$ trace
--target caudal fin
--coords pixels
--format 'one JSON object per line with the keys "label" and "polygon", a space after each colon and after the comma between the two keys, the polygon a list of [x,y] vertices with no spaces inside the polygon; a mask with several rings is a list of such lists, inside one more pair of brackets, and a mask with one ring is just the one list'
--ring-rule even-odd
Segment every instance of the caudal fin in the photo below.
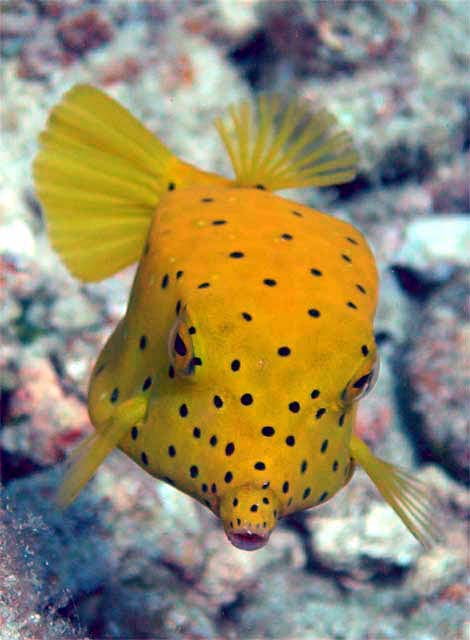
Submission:
{"label": "caudal fin", "polygon": [[89,85],[76,85],[64,95],[60,103],[54,107],[49,117],[45,131],[40,136],[40,150],[34,162],[33,170],[37,194],[45,212],[52,243],[72,273],[83,281],[96,281],[113,274],[137,260],[144,245],[150,221],[163,193],[182,184],[210,180],[211,176],[177,159],[167,148],[121,105],[101,91]]}
{"label": "caudal fin", "polygon": [[246,101],[229,108],[227,117],[217,119],[215,123],[222,140],[229,154],[236,177],[236,184],[245,187],[261,187],[273,191],[292,187],[325,186],[351,181],[357,173],[358,155],[354,150],[350,136],[345,132],[338,129],[335,117],[323,108],[313,113],[306,101],[285,99],[277,95],[270,96],[262,95],[252,104]]}
{"label": "caudal fin", "polygon": [[351,455],[364,469],[386,501],[392,507],[408,529],[417,539],[424,546],[428,548],[438,541],[441,537],[441,533],[436,521],[435,511],[436,507],[433,503],[426,487],[419,481],[402,469],[375,457],[365,443],[353,434],[351,441],[350,449]]}

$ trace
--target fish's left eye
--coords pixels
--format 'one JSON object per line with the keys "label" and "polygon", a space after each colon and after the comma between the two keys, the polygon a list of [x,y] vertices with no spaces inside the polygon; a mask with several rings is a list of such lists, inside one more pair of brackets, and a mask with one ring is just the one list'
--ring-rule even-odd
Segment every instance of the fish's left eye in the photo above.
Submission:
{"label": "fish's left eye", "polygon": [[379,355],[377,353],[373,362],[364,362],[358,369],[344,390],[341,397],[342,401],[345,405],[351,404],[366,396],[372,389],[374,387],[378,377],[380,365]]}
{"label": "fish's left eye", "polygon": [[194,343],[191,335],[193,328],[185,317],[178,317],[169,333],[168,344],[168,349],[170,361],[176,374],[183,377],[193,375],[197,366],[201,364],[201,360],[195,354]]}

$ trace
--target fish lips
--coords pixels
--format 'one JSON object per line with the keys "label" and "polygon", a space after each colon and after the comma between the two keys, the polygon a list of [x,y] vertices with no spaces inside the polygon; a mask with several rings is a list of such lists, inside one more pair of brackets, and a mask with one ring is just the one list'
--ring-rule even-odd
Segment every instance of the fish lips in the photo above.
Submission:
{"label": "fish lips", "polygon": [[258,531],[255,532],[248,528],[241,527],[230,531],[226,531],[226,534],[230,542],[236,547],[242,550],[251,551],[261,548],[267,544],[270,536],[270,531],[261,533]]}

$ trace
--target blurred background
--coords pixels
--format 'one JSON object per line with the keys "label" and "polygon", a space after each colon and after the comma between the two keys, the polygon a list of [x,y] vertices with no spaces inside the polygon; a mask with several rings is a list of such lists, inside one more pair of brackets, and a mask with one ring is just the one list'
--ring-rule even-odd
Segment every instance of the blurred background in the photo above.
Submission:
{"label": "blurred background", "polygon": [[[7,640],[72,638],[235,639],[460,640],[465,637],[470,448],[468,435],[470,354],[469,285],[470,7],[465,0],[396,1],[300,0],[156,0],[3,0],[0,7],[1,64],[0,229],[2,424],[0,435],[2,494],[0,526],[0,638]],[[73,506],[62,514],[53,505],[53,494],[63,474],[62,460],[90,430],[85,403],[88,378],[100,348],[124,312],[134,268],[98,284],[84,286],[69,275],[49,246],[44,221],[32,184],[31,163],[49,109],[76,82],[91,82],[122,102],[179,155],[202,168],[232,175],[211,121],[231,103],[262,91],[298,95],[329,108],[352,134],[361,157],[360,173],[351,184],[320,190],[290,191],[289,197],[348,220],[360,228],[374,249],[381,275],[380,305],[375,328],[383,363],[377,389],[361,402],[356,429],[378,455],[412,469],[438,499],[437,515],[447,535],[442,543],[429,551],[422,550],[360,470],[349,486],[327,505],[283,522],[265,549],[250,554],[231,547],[214,517],[192,499],[149,477],[119,451],[112,454]]]}

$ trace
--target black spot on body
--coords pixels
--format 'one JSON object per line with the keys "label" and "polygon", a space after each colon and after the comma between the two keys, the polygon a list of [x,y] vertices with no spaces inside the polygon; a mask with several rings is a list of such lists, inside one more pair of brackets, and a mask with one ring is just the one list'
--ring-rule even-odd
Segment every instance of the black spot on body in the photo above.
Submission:
{"label": "black spot on body", "polygon": [[270,482],[269,481],[265,481],[262,486],[262,489],[266,489],[269,488],[270,484]]}
{"label": "black spot on body", "polygon": [[304,490],[303,495],[303,499],[307,499],[311,492],[311,491],[310,487],[308,487]]}
{"label": "black spot on body", "polygon": [[351,243],[351,244],[358,245],[359,243],[354,238],[350,237],[346,237],[347,241]]}
{"label": "black spot on body", "polygon": [[201,199],[201,202],[206,203],[213,202],[213,198],[209,197],[206,197]]}
{"label": "black spot on body", "polygon": [[286,494],[289,492],[289,484],[287,481],[283,483],[282,490],[283,493]]}
{"label": "black spot on body", "polygon": [[180,279],[182,276],[184,272],[182,270],[178,270],[176,273],[176,279]]}
{"label": "black spot on body", "polygon": [[295,445],[295,437],[292,435],[288,435],[290,436],[287,436],[285,441],[287,445],[291,447]]}
{"label": "black spot on body", "polygon": [[171,379],[173,379],[175,375],[175,373],[173,365],[170,365],[169,367],[168,374]]}
{"label": "black spot on body", "polygon": [[202,483],[201,488],[201,489],[203,493],[207,493],[208,489],[208,485],[206,483]]}
{"label": "black spot on body", "polygon": [[262,500],[264,504],[269,504],[269,498],[265,497],[264,496]]}
{"label": "black spot on body", "polygon": [[333,463],[332,468],[333,472],[336,472],[337,470],[339,465],[337,460],[336,459]]}
{"label": "black spot on body", "polygon": [[267,286],[272,287],[276,286],[277,283],[276,280],[269,278],[265,278],[263,281],[263,283]]}
{"label": "black spot on body", "polygon": [[218,440],[216,435],[212,435],[209,442],[210,442],[210,445],[214,447],[217,445]]}
{"label": "black spot on body", "polygon": [[251,405],[253,402],[253,398],[251,394],[250,393],[246,393],[242,395],[240,399],[241,403],[245,406]]}
{"label": "black spot on body", "polygon": [[229,471],[225,473],[224,479],[225,483],[229,484],[232,480],[233,478],[233,476],[232,472]]}
{"label": "black spot on body", "polygon": [[133,440],[136,440],[138,437],[138,428],[135,426],[133,426],[131,432],[131,436]]}
{"label": "black spot on body", "polygon": [[190,363],[192,367],[198,366],[202,366],[202,359],[199,357],[195,356],[191,359],[191,363]]}
{"label": "black spot on body", "polygon": [[194,335],[196,332],[196,330],[194,326],[190,326],[188,330],[188,332],[190,335]]}
{"label": "black spot on body", "polygon": [[363,294],[365,294],[367,293],[365,288],[360,284],[356,284],[356,288]]}
{"label": "black spot on body", "polygon": [[341,414],[341,415],[338,422],[339,426],[342,427],[344,423],[345,415],[346,414]]}
{"label": "black spot on body", "polygon": [[196,438],[200,438],[201,436],[201,431],[199,427],[194,427],[193,432],[193,436]]}
{"label": "black spot on body", "polygon": [[261,184],[257,184],[255,188],[259,190],[266,190],[266,187],[265,186]]}
{"label": "black spot on body", "polygon": [[242,316],[247,322],[252,321],[252,317],[249,313],[245,312],[242,312]]}
{"label": "black spot on body", "polygon": [[110,402],[113,403],[117,402],[117,401],[119,397],[119,389],[116,387],[115,387],[112,392],[110,396]]}
{"label": "black spot on body", "polygon": [[232,258],[238,259],[244,257],[244,253],[240,251],[234,251],[229,254],[229,256]]}
{"label": "black spot on body", "polygon": [[301,464],[300,471],[301,469],[301,474],[304,474],[306,472],[308,465],[307,461],[305,460],[303,460]]}
{"label": "black spot on body", "polygon": [[214,495],[215,494],[217,493],[217,487],[215,483],[212,483],[211,487],[211,491]]}
{"label": "black spot on body", "polygon": [[231,362],[231,370],[235,372],[239,370],[240,368],[240,361],[237,359],[236,359]]}
{"label": "black spot on body", "polygon": [[261,430],[262,435],[266,437],[271,437],[275,434],[275,430],[273,427],[269,426],[264,426]]}
{"label": "black spot on body", "polygon": [[369,350],[367,346],[366,345],[362,345],[361,348],[362,355],[365,357],[369,354]]}
{"label": "black spot on body", "polygon": [[208,282],[203,282],[198,285],[198,289],[202,289],[210,287],[210,283]]}
{"label": "black spot on body", "polygon": [[175,190],[176,186],[174,182],[170,182],[169,184],[168,182],[168,191],[172,191]]}
{"label": "black spot on body", "polygon": [[352,261],[351,257],[346,254],[341,254],[341,258],[345,261],[349,263],[353,262]]}
{"label": "black spot on body", "polygon": [[223,401],[221,397],[217,395],[215,395],[213,399],[213,402],[216,408],[221,408],[223,405]]}
{"label": "black spot on body", "polygon": [[179,409],[179,412],[180,416],[184,418],[185,417],[188,415],[188,409],[186,404],[182,404]]}
{"label": "black spot on body", "polygon": [[169,281],[169,275],[167,274],[165,274],[162,279],[161,284],[161,288],[163,289],[167,288]]}
{"label": "black spot on body", "polygon": [[308,309],[308,314],[312,317],[317,318],[321,315],[319,310],[315,308],[312,308]]}
{"label": "black spot on body", "polygon": [[288,233],[284,233],[280,236],[284,239],[287,240],[292,240],[293,238],[294,237],[290,234]]}
{"label": "black spot on body", "polygon": [[254,466],[255,469],[260,471],[265,470],[266,466],[264,462],[260,461],[259,461],[255,463]]}
{"label": "black spot on body", "polygon": [[312,275],[318,277],[322,276],[322,271],[316,268],[311,268],[310,271]]}
{"label": "black spot on body", "polygon": [[171,457],[175,457],[176,455],[176,450],[174,446],[172,445],[171,444],[168,448],[168,455]]}
{"label": "black spot on body", "polygon": [[198,468],[196,465],[192,465],[190,468],[190,474],[191,478],[195,478],[198,476],[199,472]]}
{"label": "black spot on body", "polygon": [[292,401],[294,402],[290,402],[288,406],[290,411],[293,413],[298,413],[300,410],[300,404],[296,401]]}
{"label": "black spot on body", "polygon": [[348,307],[353,309],[357,310],[358,306],[357,308],[356,304],[351,301],[348,301],[347,304]]}
{"label": "black spot on body", "polygon": [[316,415],[316,419],[320,419],[326,412],[326,410],[325,408],[321,408],[317,410]]}
{"label": "black spot on body", "polygon": [[212,225],[217,226],[223,225],[226,224],[227,221],[222,219],[212,220]]}
{"label": "black spot on body", "polygon": [[228,443],[226,446],[225,450],[225,454],[228,456],[230,456],[234,453],[235,449],[235,445],[232,443]]}
{"label": "black spot on body", "polygon": [[327,498],[328,494],[327,490],[326,492],[325,490],[321,495],[319,499],[320,502],[322,502]]}
{"label": "black spot on body", "polygon": [[145,350],[145,349],[147,345],[147,337],[144,335],[140,336],[139,347],[141,350]]}
{"label": "black spot on body", "polygon": [[314,399],[318,398],[320,394],[320,391],[317,389],[313,389],[311,393],[311,398]]}
{"label": "black spot on body", "polygon": [[146,453],[144,452],[142,452],[141,455],[141,461],[142,461],[144,465],[148,465],[148,458]]}
{"label": "black spot on body", "polygon": [[278,349],[278,355],[282,357],[286,357],[290,355],[291,351],[289,347],[287,346],[283,346],[279,348]]}
{"label": "black spot on body", "polygon": [[176,315],[179,315],[181,308],[181,300],[178,300],[176,304],[175,311],[176,311]]}
{"label": "black spot on body", "polygon": [[294,210],[292,210],[291,213],[296,216],[299,217],[303,217],[303,214],[301,212]]}
{"label": "black spot on body", "polygon": [[328,441],[327,439],[323,441],[321,447],[321,453],[325,453],[328,447]]}

